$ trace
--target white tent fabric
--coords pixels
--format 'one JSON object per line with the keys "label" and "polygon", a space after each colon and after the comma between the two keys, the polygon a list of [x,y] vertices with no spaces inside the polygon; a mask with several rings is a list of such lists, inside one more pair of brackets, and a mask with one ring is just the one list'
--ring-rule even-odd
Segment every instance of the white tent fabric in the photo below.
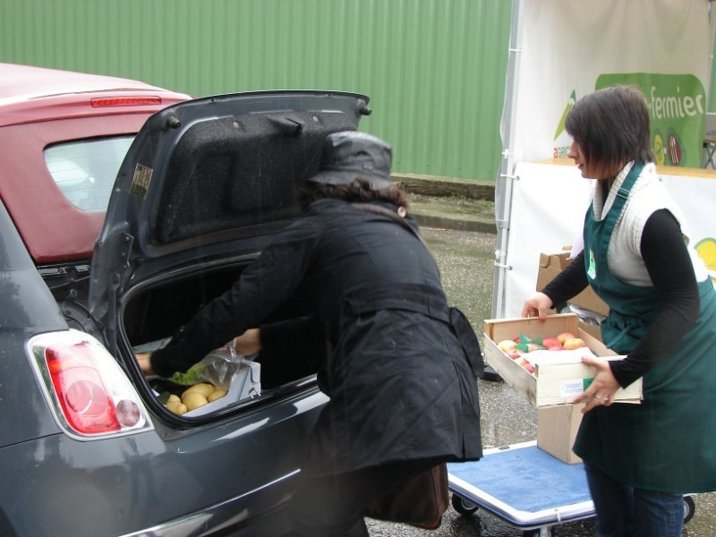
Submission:
{"label": "white tent fabric", "polygon": [[[518,164],[515,173],[518,178],[514,184],[512,210],[510,247],[506,260],[508,267],[504,290],[504,313],[500,316],[505,318],[519,317],[525,298],[535,292],[540,253],[557,253],[570,244],[580,251],[582,223],[589,202],[593,181],[584,179],[576,168],[566,161],[560,164],[523,162]],[[716,205],[716,172],[704,172],[704,176],[690,175],[672,175],[664,171],[671,168],[659,169],[659,177],[686,215],[692,234],[689,241],[694,245],[704,245],[704,253],[711,261],[716,248],[716,226],[712,214]],[[716,278],[716,265],[710,269],[712,278]]]}
{"label": "white tent fabric", "polygon": [[[666,100],[678,107],[677,99],[700,99],[709,83],[711,42],[708,13],[709,3],[705,0],[601,0],[597,3],[578,0],[523,0],[521,10],[523,25],[520,47],[521,53],[519,81],[516,106],[513,112],[516,118],[513,151],[516,161],[534,161],[555,157],[555,151],[568,145],[566,132],[555,137],[565,109],[576,99],[595,90],[599,77],[610,74],[642,74],[648,99],[656,100],[652,115],[653,120],[661,110],[660,104]],[[694,76],[701,84],[701,95],[688,95],[684,86],[669,88],[659,79],[659,75]],[[694,110],[701,104],[700,117],[695,117],[696,129],[703,133],[704,103],[694,102]]]}
{"label": "white tent fabric", "polygon": [[[652,96],[652,125],[663,131],[664,150],[656,164],[693,163],[696,151],[700,163],[705,97],[709,92],[712,43],[708,0],[602,0],[593,3],[580,0],[514,0],[511,37],[502,128],[504,150],[500,175],[496,183],[496,219],[498,231],[492,315],[496,318],[519,316],[523,299],[535,290],[539,253],[559,251],[565,244],[573,244],[581,232],[583,216],[588,203],[590,185],[569,162],[551,160],[565,155],[570,140],[563,128],[563,119],[573,103],[580,97],[610,83],[635,83]],[[688,215],[693,215],[691,226],[699,235],[696,240],[716,240],[716,230],[707,217],[716,205],[716,176],[696,170],[697,177],[687,178],[660,165],[665,180]],[[667,130],[684,145],[670,155],[666,141]]]}

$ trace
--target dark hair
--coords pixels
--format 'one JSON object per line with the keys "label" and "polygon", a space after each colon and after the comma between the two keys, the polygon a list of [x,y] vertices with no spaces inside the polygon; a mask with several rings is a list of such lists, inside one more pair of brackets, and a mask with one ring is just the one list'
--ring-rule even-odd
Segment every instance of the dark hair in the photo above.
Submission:
{"label": "dark hair", "polygon": [[371,184],[368,179],[357,177],[352,183],[330,184],[310,181],[306,181],[298,193],[300,205],[305,211],[312,202],[321,199],[340,199],[351,202],[361,202],[384,201],[407,208],[408,204],[407,194],[396,184],[390,186],[386,188],[375,190],[371,189]]}
{"label": "dark hair", "polygon": [[642,163],[653,161],[654,157],[650,141],[650,127],[648,107],[643,94],[638,88],[631,86],[615,86],[596,91],[581,98],[570,112],[566,120],[566,130],[579,145],[587,162],[601,167],[607,171],[633,160]]}

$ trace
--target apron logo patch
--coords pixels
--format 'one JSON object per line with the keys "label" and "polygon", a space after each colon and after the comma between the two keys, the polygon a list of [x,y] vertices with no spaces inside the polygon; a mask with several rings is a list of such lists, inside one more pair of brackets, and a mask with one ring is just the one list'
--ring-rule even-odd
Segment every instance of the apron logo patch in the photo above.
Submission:
{"label": "apron logo patch", "polygon": [[589,263],[588,267],[587,274],[590,279],[595,279],[596,277],[596,263],[594,255],[593,250],[589,249]]}

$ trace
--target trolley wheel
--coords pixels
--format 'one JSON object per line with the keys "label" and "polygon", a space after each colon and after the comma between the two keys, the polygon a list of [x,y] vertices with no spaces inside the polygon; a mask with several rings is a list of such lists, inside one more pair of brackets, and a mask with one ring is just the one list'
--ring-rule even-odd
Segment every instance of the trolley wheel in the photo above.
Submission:
{"label": "trolley wheel", "polygon": [[688,523],[693,517],[695,513],[696,508],[694,499],[690,496],[683,496],[684,508],[684,524]]}
{"label": "trolley wheel", "polygon": [[462,515],[469,516],[473,515],[478,509],[477,505],[465,499],[458,495],[453,493],[451,498],[451,502],[453,507],[458,513]]}

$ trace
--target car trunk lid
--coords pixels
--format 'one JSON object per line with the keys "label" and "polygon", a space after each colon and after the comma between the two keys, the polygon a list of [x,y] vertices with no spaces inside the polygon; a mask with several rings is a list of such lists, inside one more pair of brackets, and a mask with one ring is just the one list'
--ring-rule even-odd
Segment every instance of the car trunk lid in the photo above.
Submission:
{"label": "car trunk lid", "polygon": [[198,99],[170,106],[149,118],[136,137],[120,169],[92,259],[90,293],[90,313],[104,330],[108,345],[114,348],[119,300],[128,289],[152,278],[203,263],[217,263],[230,257],[250,256],[260,250],[275,232],[300,214],[296,194],[303,180],[317,172],[323,140],[332,132],[357,128],[361,116],[369,114],[367,97],[355,93],[288,90],[279,92],[256,92]]}

